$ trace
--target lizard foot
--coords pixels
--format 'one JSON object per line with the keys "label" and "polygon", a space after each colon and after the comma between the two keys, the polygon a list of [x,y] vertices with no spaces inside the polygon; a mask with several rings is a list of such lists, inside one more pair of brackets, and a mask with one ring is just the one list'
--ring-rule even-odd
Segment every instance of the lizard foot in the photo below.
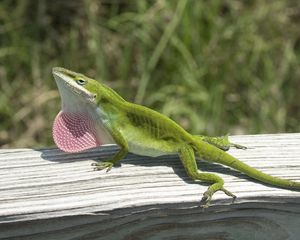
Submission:
{"label": "lizard foot", "polygon": [[248,148],[245,146],[229,142],[229,138],[228,140],[229,134],[228,134],[224,136],[224,141],[227,142],[227,143],[229,147],[233,147],[237,149],[240,149],[245,150]]}
{"label": "lizard foot", "polygon": [[113,166],[114,165],[113,163],[109,161],[104,161],[106,162],[94,163],[90,164],[93,166],[94,166],[94,170],[97,171],[106,169],[106,172],[109,172]]}
{"label": "lizard foot", "polygon": [[[200,206],[204,208],[208,208],[210,205],[210,204],[213,194],[216,193],[209,190],[205,191],[207,192],[204,192],[203,196],[200,202]],[[232,197],[232,202],[233,204],[236,198],[236,196],[229,191],[222,187],[222,188],[219,189],[219,191],[222,191],[227,195],[231,197]]]}
{"label": "lizard foot", "polygon": [[232,197],[232,202],[233,204],[236,198],[236,195],[233,194],[229,191],[222,187],[220,190],[221,191],[222,191],[227,195],[231,197]]}
{"label": "lizard foot", "polygon": [[200,206],[203,208],[207,208],[211,205],[210,204],[212,197],[213,193],[211,191],[207,190],[208,191],[204,192],[203,196],[200,202]]}
{"label": "lizard foot", "polygon": [[242,145],[231,143],[230,142],[230,147],[236,147],[234,148],[239,149],[246,150],[247,148],[247,147]]}

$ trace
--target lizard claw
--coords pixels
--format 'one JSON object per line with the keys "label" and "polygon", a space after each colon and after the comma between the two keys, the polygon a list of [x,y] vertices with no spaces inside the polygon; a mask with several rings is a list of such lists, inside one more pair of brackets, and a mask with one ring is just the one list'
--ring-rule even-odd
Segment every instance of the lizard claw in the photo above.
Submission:
{"label": "lizard claw", "polygon": [[96,171],[102,170],[106,169],[106,172],[109,172],[112,168],[114,164],[111,162],[107,161],[105,162],[97,163],[93,163],[90,165],[95,166],[94,169]]}

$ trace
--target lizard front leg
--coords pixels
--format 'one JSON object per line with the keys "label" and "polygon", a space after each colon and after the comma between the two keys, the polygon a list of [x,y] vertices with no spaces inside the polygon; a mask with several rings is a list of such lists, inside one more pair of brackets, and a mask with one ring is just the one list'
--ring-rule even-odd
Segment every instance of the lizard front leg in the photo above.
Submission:
{"label": "lizard front leg", "polygon": [[127,155],[128,151],[128,143],[121,133],[121,132],[116,129],[117,128],[112,128],[111,133],[115,141],[118,145],[120,148],[120,150],[116,153],[112,159],[103,162],[97,163],[92,163],[92,166],[96,166],[94,168],[94,170],[100,170],[107,169],[106,172],[110,171],[113,166]]}
{"label": "lizard front leg", "polygon": [[184,166],[187,173],[192,179],[206,182],[211,183],[206,192],[204,192],[201,202],[203,203],[202,207],[209,207],[213,194],[218,191],[222,191],[227,195],[233,198],[233,200],[237,197],[229,191],[227,190],[223,187],[224,183],[224,181],[222,178],[215,174],[209,173],[204,173],[199,171],[197,165],[195,157],[194,150],[190,145],[186,144],[185,144],[180,147],[179,152],[179,156]]}

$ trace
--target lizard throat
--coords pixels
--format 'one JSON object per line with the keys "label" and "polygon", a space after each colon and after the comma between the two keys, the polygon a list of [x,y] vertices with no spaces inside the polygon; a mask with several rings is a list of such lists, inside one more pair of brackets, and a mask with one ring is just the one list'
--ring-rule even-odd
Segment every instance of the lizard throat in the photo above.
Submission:
{"label": "lizard throat", "polygon": [[101,145],[102,143],[101,139],[98,137],[96,128],[94,123],[87,113],[81,112],[74,113],[62,112],[61,110],[55,119],[53,126],[53,138],[56,145],[62,150],[66,152],[78,152],[83,151],[87,149],[93,148]]}

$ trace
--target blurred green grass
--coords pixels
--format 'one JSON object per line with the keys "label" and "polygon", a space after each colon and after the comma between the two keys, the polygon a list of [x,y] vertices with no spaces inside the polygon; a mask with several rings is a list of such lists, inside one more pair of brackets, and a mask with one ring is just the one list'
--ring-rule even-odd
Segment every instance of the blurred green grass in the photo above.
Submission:
{"label": "blurred green grass", "polygon": [[210,1],[194,0],[161,0],[153,1],[139,0],[99,1],[93,0],[69,1],[1,0],[0,5],[0,142],[1,148],[14,147],[37,147],[53,145],[51,134],[52,121],[60,108],[60,100],[50,69],[55,66],[62,66],[103,81],[116,90],[126,99],[140,103],[155,109],[171,117],[193,133],[210,135],[271,133],[284,132],[299,132],[300,106],[299,94],[300,90],[300,1],[285,0],[229,1],[214,0]]}

